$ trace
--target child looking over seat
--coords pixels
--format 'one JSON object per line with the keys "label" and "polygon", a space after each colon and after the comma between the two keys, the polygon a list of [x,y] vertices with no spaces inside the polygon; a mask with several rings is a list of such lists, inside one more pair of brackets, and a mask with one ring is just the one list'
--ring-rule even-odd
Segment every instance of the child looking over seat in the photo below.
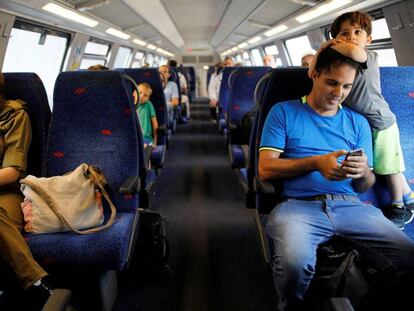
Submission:
{"label": "child looking over seat", "polygon": [[157,142],[157,138],[158,122],[157,122],[155,110],[152,103],[149,100],[152,93],[151,86],[147,83],[143,83],[138,85],[139,95],[138,104],[135,102],[138,115],[142,130],[144,141],[144,145],[145,149],[148,146],[156,147]]}
{"label": "child looking over seat", "polygon": [[340,53],[358,62],[365,63],[367,68],[358,74],[350,94],[343,103],[349,107],[365,116],[368,120],[372,130],[374,158],[374,172],[379,175],[384,175],[391,198],[391,204],[384,209],[384,215],[401,229],[408,223],[412,221],[414,213],[414,195],[403,173],[405,169],[404,161],[400,143],[399,131],[394,114],[381,94],[378,55],[373,51],[366,49],[372,40],[371,32],[372,28],[370,16],[362,12],[355,11],[342,14],[333,23],[331,27],[331,34],[334,39],[325,42],[319,49],[313,60],[309,70],[309,77],[314,70],[317,58],[322,50],[331,47]]}

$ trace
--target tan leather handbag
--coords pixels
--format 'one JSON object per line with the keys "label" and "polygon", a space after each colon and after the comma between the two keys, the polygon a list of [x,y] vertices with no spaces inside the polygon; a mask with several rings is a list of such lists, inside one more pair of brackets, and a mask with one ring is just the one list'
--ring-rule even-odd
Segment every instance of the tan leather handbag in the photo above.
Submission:
{"label": "tan leather handbag", "polygon": [[[33,233],[45,233],[71,231],[81,234],[87,234],[97,232],[105,229],[113,224],[116,214],[116,209],[105,189],[106,180],[102,172],[96,167],[83,163],[73,171],[61,176],[57,176],[46,178],[40,178],[30,175],[20,181],[21,185],[21,190],[25,197],[25,201],[22,204],[26,224],[25,231]],[[107,223],[102,226],[104,219],[101,197],[101,193],[108,202],[111,210],[111,215]]]}

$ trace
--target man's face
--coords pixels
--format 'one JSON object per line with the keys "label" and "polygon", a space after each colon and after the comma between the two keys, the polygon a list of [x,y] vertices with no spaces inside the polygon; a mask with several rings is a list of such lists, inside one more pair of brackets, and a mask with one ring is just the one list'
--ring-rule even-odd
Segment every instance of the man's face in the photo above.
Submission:
{"label": "man's face", "polygon": [[230,67],[234,65],[232,60],[230,59],[226,59],[224,62],[224,67]]}
{"label": "man's face", "polygon": [[145,87],[140,85],[138,86],[139,94],[139,103],[142,104],[146,102],[150,99],[150,91]]}
{"label": "man's face", "polygon": [[370,44],[372,40],[372,35],[368,36],[366,32],[361,26],[357,24],[353,24],[352,25],[350,21],[344,21],[341,25],[340,30],[336,38],[339,39],[345,40],[347,42],[353,43],[357,45],[362,48],[364,48],[369,44]]}
{"label": "man's face", "polygon": [[312,61],[314,56],[312,55],[307,55],[303,57],[301,61],[301,65],[304,67],[309,67]]}
{"label": "man's face", "polygon": [[162,66],[159,68],[159,72],[164,76],[165,80],[168,80],[170,78],[170,74],[169,69],[167,66]]}
{"label": "man's face", "polygon": [[331,66],[329,71],[324,70],[318,74],[315,70],[312,76],[313,86],[310,96],[314,99],[311,105],[320,115],[333,115],[337,112],[339,105],[343,102],[350,92],[356,75],[356,70],[347,64],[343,64],[338,66]]}

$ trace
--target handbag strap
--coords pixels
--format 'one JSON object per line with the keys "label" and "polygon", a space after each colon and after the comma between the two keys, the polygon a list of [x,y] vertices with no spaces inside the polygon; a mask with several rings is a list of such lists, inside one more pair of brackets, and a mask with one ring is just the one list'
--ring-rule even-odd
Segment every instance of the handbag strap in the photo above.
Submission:
{"label": "handbag strap", "polygon": [[79,234],[88,234],[98,232],[104,230],[112,225],[115,219],[116,215],[116,209],[105,188],[104,189],[105,180],[104,176],[96,167],[89,165],[86,172],[85,176],[100,190],[104,197],[108,202],[111,210],[111,214],[108,222],[104,225],[97,227],[85,230],[78,230],[74,228],[70,224],[59,210],[55,201],[50,195],[31,181],[26,179],[20,182],[23,183],[31,187],[32,190],[42,197],[43,197],[49,207],[62,223],[71,231],[75,232]]}

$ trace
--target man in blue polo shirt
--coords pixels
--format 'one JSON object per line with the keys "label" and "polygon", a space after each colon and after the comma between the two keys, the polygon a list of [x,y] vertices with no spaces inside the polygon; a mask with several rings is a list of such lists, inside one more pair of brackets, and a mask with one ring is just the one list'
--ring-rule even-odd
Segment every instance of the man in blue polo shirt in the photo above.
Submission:
{"label": "man in blue polo shirt", "polygon": [[[375,183],[375,177],[370,168],[372,164],[372,154],[371,131],[367,120],[362,116],[340,105],[349,93],[360,65],[337,52],[334,47],[327,49],[320,54],[312,76],[313,87],[305,102],[297,101],[283,102],[273,106],[265,122],[261,139],[259,159],[259,177],[264,180],[282,179],[283,183],[285,200],[274,208],[269,217],[266,229],[270,244],[274,282],[278,296],[278,310],[293,310],[303,298],[315,271],[317,247],[337,235],[344,236],[374,251],[397,271],[396,283],[414,279],[414,243],[391,222],[375,207],[361,202],[355,194],[365,191]],[[347,155],[348,151],[361,148],[363,152]]]}

